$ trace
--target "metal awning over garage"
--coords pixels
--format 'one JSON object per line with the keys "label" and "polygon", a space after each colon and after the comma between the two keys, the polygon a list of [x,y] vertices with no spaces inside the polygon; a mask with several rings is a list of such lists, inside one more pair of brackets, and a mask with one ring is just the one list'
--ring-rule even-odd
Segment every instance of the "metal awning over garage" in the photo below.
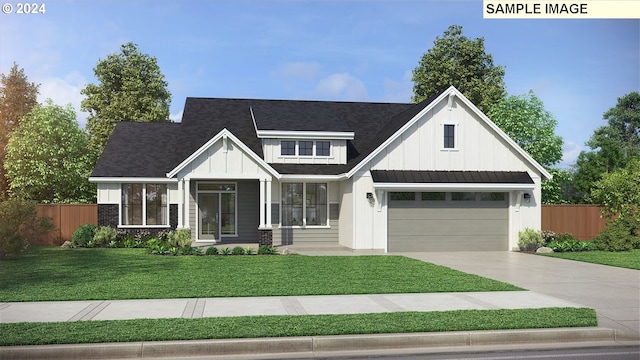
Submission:
{"label": "metal awning over garage", "polygon": [[499,190],[503,191],[522,190],[533,190],[535,186],[534,181],[527,172],[487,171],[409,171],[387,170],[371,170],[372,177],[374,182],[374,188],[378,190],[397,191],[423,191],[430,190],[434,191],[451,190],[482,191]]}

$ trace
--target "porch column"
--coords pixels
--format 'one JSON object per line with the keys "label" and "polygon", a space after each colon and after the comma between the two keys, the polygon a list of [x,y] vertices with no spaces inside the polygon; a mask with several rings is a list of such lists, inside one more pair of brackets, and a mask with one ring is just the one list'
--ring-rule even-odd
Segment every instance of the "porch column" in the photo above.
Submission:
{"label": "porch column", "polygon": [[184,198],[183,181],[181,178],[178,182],[178,221],[177,228],[179,229],[183,228],[183,212]]}
{"label": "porch column", "polygon": [[265,179],[260,179],[259,186],[260,193],[259,197],[260,211],[259,210],[260,216],[260,221],[259,228],[261,229],[265,227]]}
{"label": "porch column", "polygon": [[267,179],[266,182],[266,218],[265,220],[267,228],[271,228],[272,226],[272,220],[271,222],[272,216],[271,210],[272,194],[272,183],[271,179]]}
{"label": "porch column", "polygon": [[184,227],[186,228],[190,228],[190,181],[189,179],[185,179],[183,197],[184,195]]}

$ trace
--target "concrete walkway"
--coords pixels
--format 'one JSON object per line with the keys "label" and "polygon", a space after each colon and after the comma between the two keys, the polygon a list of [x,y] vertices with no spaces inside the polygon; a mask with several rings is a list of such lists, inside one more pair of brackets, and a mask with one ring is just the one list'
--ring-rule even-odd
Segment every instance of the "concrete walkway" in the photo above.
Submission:
{"label": "concrete walkway", "polygon": [[214,298],[186,299],[126,300],[0,303],[0,323],[31,322],[62,322],[88,320],[115,320],[153,318],[188,318],[275,315],[304,315],[374,313],[409,311],[432,311],[486,309],[509,309],[559,307],[585,307],[580,304],[529,291],[512,291],[508,292],[444,293],[412,294],[382,294],[360,295],[264,297]]}

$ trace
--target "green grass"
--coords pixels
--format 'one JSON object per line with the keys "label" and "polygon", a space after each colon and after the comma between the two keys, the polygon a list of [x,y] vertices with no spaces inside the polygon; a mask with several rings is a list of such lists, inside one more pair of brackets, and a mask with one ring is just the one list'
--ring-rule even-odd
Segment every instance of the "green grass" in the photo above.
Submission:
{"label": "green grass", "polygon": [[543,254],[546,256],[550,256],[558,258],[580,261],[599,264],[619,267],[640,270],[640,249],[636,249],[631,251],[617,252],[598,251],[578,252],[569,252],[561,253]]}
{"label": "green grass", "polygon": [[64,249],[49,247],[32,247],[21,257],[0,262],[0,302],[80,300],[226,297],[263,296],[324,295],[341,294],[455,292],[523,290],[509,284],[400,256],[355,256],[317,257],[296,255],[276,256],[150,256],[142,249]]}
{"label": "green grass", "polygon": [[26,323],[0,324],[0,346],[84,343],[184,340],[207,339],[275,337],[329,335],[455,331],[572,327],[582,327],[597,326],[595,310],[582,308],[545,308],[541,309],[474,310],[431,312],[411,312],[364,314],[297,316],[267,316],[188,319],[155,319],[104,321],[89,321],[46,323]]}

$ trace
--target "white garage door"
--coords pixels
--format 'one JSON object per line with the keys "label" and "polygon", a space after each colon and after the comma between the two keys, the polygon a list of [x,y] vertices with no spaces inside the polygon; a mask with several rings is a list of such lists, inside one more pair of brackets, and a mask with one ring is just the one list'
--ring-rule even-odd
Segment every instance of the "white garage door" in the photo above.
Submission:
{"label": "white garage door", "polygon": [[396,193],[391,192],[389,196],[388,219],[388,251],[393,252],[420,251],[508,251],[508,193],[483,192],[485,193],[461,192],[438,193],[436,192]]}

